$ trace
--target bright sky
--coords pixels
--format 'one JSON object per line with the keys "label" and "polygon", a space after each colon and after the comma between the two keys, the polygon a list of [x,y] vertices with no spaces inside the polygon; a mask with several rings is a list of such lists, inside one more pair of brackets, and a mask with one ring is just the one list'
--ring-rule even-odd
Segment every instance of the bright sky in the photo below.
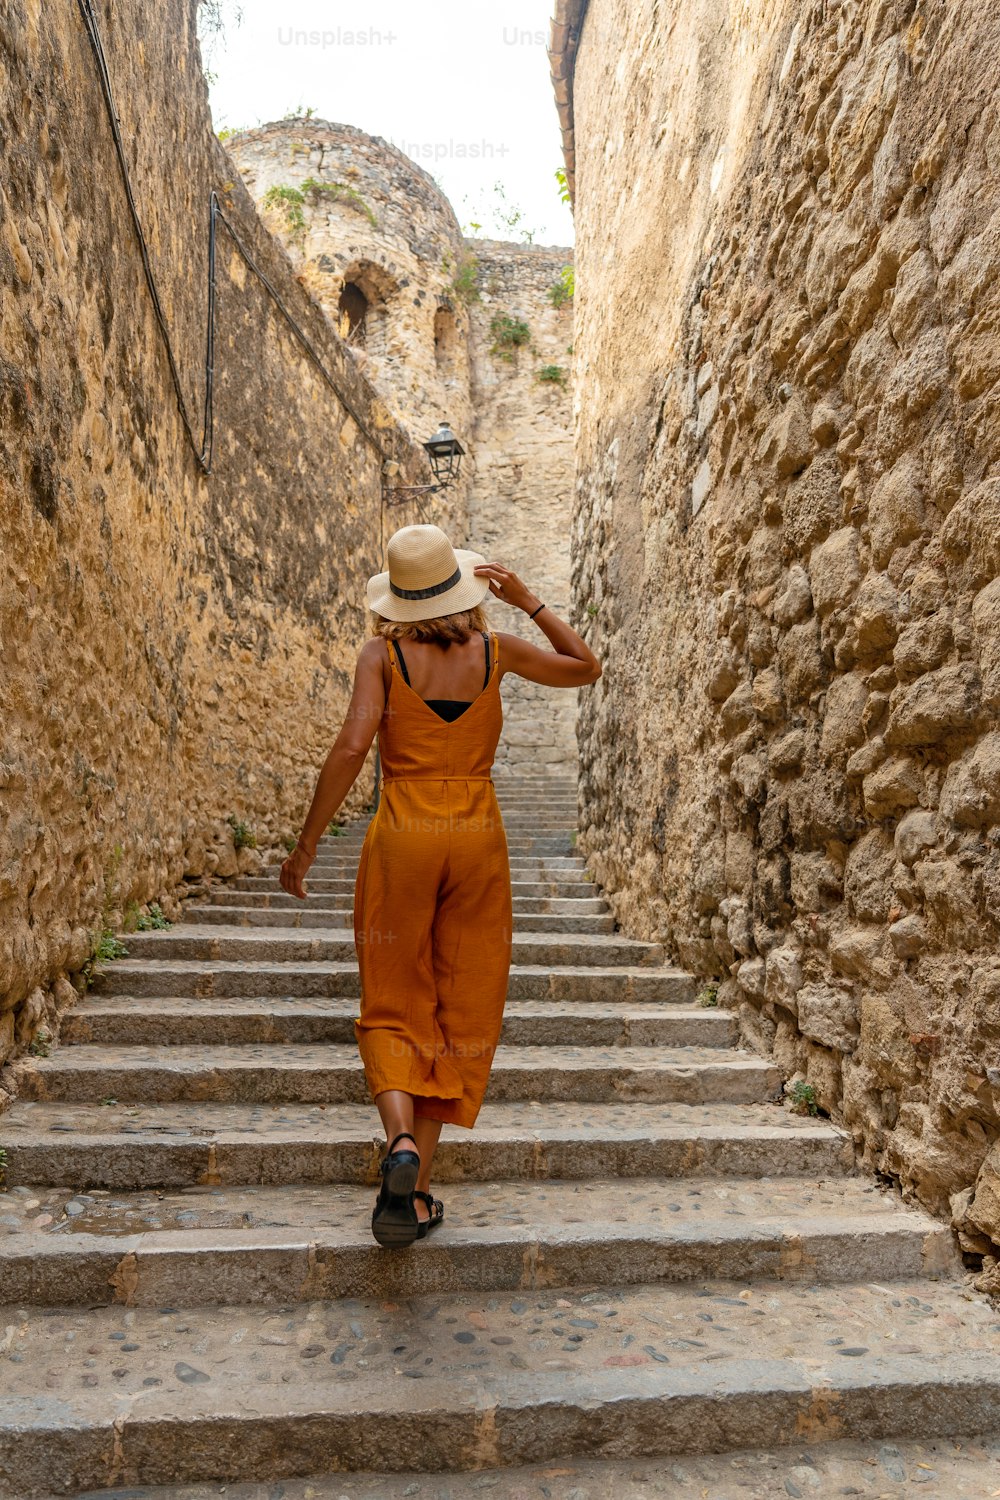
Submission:
{"label": "bright sky", "polygon": [[[569,208],[560,201],[554,173],[563,164],[546,49],[552,0],[509,0],[500,8],[474,0],[434,0],[434,5],[406,0],[263,0],[219,0],[225,22],[224,41],[208,45],[206,67],[216,76],[210,94],[216,129],[251,126],[277,119],[298,108],[313,108],[315,115],[384,137],[412,157],[438,180],[464,228],[477,220],[485,233],[517,241],[530,229],[537,244],[572,244],[573,226]],[[498,220],[497,211],[524,216],[511,227]]]}

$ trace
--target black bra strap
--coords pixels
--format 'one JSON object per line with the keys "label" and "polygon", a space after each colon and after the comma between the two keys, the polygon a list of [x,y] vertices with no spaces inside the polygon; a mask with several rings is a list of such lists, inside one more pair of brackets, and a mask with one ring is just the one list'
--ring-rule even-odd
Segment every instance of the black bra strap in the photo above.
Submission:
{"label": "black bra strap", "polygon": [[[491,655],[491,645],[488,632],[482,632],[484,642],[485,662],[484,689],[488,686],[492,664]],[[410,686],[410,679],[403,655],[398,640],[393,640],[392,645],[401,673],[406,684]]]}
{"label": "black bra strap", "polygon": [[405,683],[409,686],[411,685],[408,672],[398,640],[393,640],[392,644],[396,655],[399,667]]}

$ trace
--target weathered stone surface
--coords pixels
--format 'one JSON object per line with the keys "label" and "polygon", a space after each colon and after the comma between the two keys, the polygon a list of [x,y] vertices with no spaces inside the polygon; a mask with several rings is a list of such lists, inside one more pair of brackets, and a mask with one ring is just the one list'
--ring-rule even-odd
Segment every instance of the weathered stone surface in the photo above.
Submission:
{"label": "weathered stone surface", "polygon": [[769,1001],[775,1001],[789,1009],[794,1009],[795,1001],[802,984],[802,972],[800,956],[796,949],[788,947],[774,948],[767,954],[766,965],[765,993]]}
{"label": "weathered stone surface", "polygon": [[941,529],[940,544],[950,570],[956,580],[968,587],[981,589],[1000,575],[1000,479],[989,479],[965,492],[950,512]]}
{"label": "weathered stone surface", "polygon": [[849,909],[859,920],[875,922],[884,920],[891,904],[890,879],[894,862],[894,851],[891,837],[881,829],[873,829],[852,846],[845,867],[845,899]]}
{"label": "weathered stone surface", "polygon": [[950,622],[941,616],[932,615],[907,625],[900,634],[893,652],[893,663],[901,679],[912,678],[938,667],[945,661],[951,649],[953,638]]}
{"label": "weathered stone surface", "polygon": [[952,737],[970,736],[976,732],[980,711],[980,681],[972,666],[965,663],[926,674],[911,686],[893,695],[893,707],[885,734],[886,742],[890,747],[935,745]]}
{"label": "weathered stone surface", "polygon": [[908,456],[877,481],[869,502],[869,513],[873,559],[877,567],[884,567],[896,549],[920,535],[923,527],[924,511],[920,471],[912,456]]}
{"label": "weathered stone surface", "polygon": [[986,735],[966,757],[950,766],[941,794],[941,813],[944,818],[963,827],[990,825],[1000,822],[1000,732],[995,731]]}
{"label": "weathered stone surface", "polygon": [[893,648],[896,642],[899,628],[899,606],[898,591],[885,573],[870,573],[863,581],[855,601],[854,623],[857,635],[857,648],[860,655],[880,658]]}
{"label": "weathered stone surface", "polygon": [[794,564],[788,571],[781,590],[772,603],[771,616],[778,625],[788,627],[803,619],[812,607],[812,597],[808,574],[800,565]]}
{"label": "weathered stone surface", "polygon": [[835,533],[811,553],[810,566],[813,601],[818,611],[822,614],[850,603],[861,577],[857,534],[853,527],[843,527]]}
{"label": "weathered stone surface", "polygon": [[917,805],[923,792],[924,782],[919,766],[912,759],[898,758],[887,761],[865,778],[863,784],[863,793],[865,809],[869,816],[875,819],[897,817],[904,811]]}
{"label": "weathered stone surface", "polygon": [[972,608],[972,619],[982,686],[984,704],[994,709],[1000,707],[1000,577],[990,584],[975,597]]}
{"label": "weathered stone surface", "polygon": [[897,957],[907,959],[915,957],[922,952],[927,945],[928,937],[925,925],[919,916],[911,915],[892,924],[889,929],[889,937],[893,950]]}
{"label": "weathered stone surface", "polygon": [[904,865],[911,865],[928,849],[933,847],[937,841],[937,827],[934,815],[926,811],[913,810],[901,819],[896,829],[894,839],[896,856]]}
{"label": "weathered stone surface", "polygon": [[858,1025],[856,1001],[851,991],[820,984],[806,984],[798,991],[796,1011],[799,1031],[805,1036],[826,1046],[845,1052],[853,1052],[858,1040]]}

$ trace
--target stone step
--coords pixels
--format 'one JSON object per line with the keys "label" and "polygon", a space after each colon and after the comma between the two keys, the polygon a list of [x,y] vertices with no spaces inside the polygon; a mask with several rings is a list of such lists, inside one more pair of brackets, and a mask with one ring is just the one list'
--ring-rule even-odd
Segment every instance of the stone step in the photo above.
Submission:
{"label": "stone step", "polygon": [[[138,1006],[131,996],[87,996],[62,1017],[59,1044],[148,1045],[218,1045],[255,1042],[355,1044],[354,1019],[358,1013],[357,997],[304,999],[240,998],[199,999],[196,1004],[189,998],[150,998]],[[645,1005],[639,1009],[593,1003],[510,1001],[505,1008],[501,1039],[503,1045],[560,1045],[569,1036],[577,1046],[694,1046],[723,1048],[734,1044],[738,1030],[735,1015],[720,1008]]]}
{"label": "stone step", "polygon": [[[508,855],[511,861],[529,858],[541,859],[583,857],[577,854],[574,841],[568,833],[559,836],[533,835],[511,835],[507,841]],[[312,867],[326,867],[332,861],[344,859],[357,860],[361,847],[361,842],[345,838],[336,840],[319,850]],[[280,865],[280,860],[273,867]]]}
{"label": "stone step", "polygon": [[[281,1482],[280,1500],[440,1500],[483,1500],[484,1491],[500,1500],[594,1500],[693,1500],[699,1496],[722,1500],[773,1500],[796,1494],[822,1500],[845,1496],[867,1496],[890,1500],[907,1500],[921,1492],[930,1500],[977,1500],[995,1493],[1000,1456],[1000,1434],[933,1438],[799,1443],[770,1449],[743,1449],[723,1454],[685,1454],[680,1457],[597,1459],[576,1455],[542,1463],[463,1472],[407,1473],[338,1473]],[[279,1492],[256,1485],[180,1486],[129,1488],[126,1500],[216,1500],[267,1500]],[[125,1500],[121,1489],[89,1492],[78,1500]]]}
{"label": "stone step", "polygon": [[[320,1105],[148,1104],[141,1106],[18,1102],[3,1118],[7,1184],[132,1189],[179,1186],[354,1182],[376,1182],[383,1139],[373,1105]],[[854,1168],[851,1140],[826,1121],[795,1116],[776,1105],[593,1104],[584,1111],[564,1103],[485,1103],[472,1132],[445,1124],[435,1159],[435,1184],[476,1179],[707,1176],[777,1177],[848,1173]]]}
{"label": "stone step", "polygon": [[262,1319],[256,1307],[216,1307],[208,1317],[183,1307],[32,1310],[3,1318],[16,1341],[16,1384],[0,1412],[0,1486],[21,1498],[107,1486],[253,1480],[255,1485],[324,1470],[335,1453],[338,1469],[432,1472],[561,1459],[567,1454],[657,1456],[797,1444],[848,1431],[855,1441],[982,1433],[1000,1428],[1000,1368],[995,1355],[997,1314],[983,1302],[962,1300],[960,1284],[938,1283],[935,1297],[949,1308],[948,1320],[925,1313],[927,1284],[919,1279],[815,1287],[792,1284],[748,1286],[740,1279],[691,1287],[656,1285],[574,1292],[532,1291],[512,1296],[426,1295],[389,1303],[361,1299],[281,1308]]}
{"label": "stone step", "polygon": [[[311,892],[305,903],[290,897],[295,906],[276,909],[239,903],[214,902],[209,905],[192,905],[188,909],[192,922],[215,927],[238,927],[316,929],[352,929],[353,904],[349,902],[345,907],[338,907],[330,903],[311,900]],[[514,910],[514,933],[531,933],[610,934],[615,931],[615,920],[610,914],[591,914],[578,916]]]}
{"label": "stone step", "polygon": [[[605,903],[595,883],[587,878],[582,870],[574,869],[563,872],[558,872],[546,879],[540,872],[534,872],[534,878],[512,879],[512,893],[514,901],[544,899],[596,899],[603,907]],[[356,883],[356,873],[336,878],[316,877],[311,870],[306,879],[307,888],[310,895],[344,894],[353,899]],[[277,876],[269,874],[262,876],[245,876],[213,889],[233,893],[246,892],[283,894]],[[294,902],[297,898],[286,898]]]}
{"label": "stone step", "polygon": [[[562,898],[538,896],[532,898],[515,895],[512,902],[515,915],[548,915],[572,918],[604,916],[608,913],[607,903],[596,895]],[[264,890],[239,890],[228,887],[217,888],[210,893],[208,904],[225,907],[252,908],[262,910],[289,911],[302,910],[303,903],[296,897],[285,892],[275,884]],[[319,910],[352,912],[354,886],[346,885],[342,892],[310,893],[310,904]],[[188,913],[195,914],[206,910],[205,906],[192,904],[187,907]]]}
{"label": "stone step", "polygon": [[954,1268],[951,1232],[867,1181],[794,1178],[761,1182],[688,1179],[673,1183],[632,1183],[626,1195],[619,1181],[471,1183],[446,1192],[444,1221],[428,1242],[403,1255],[386,1255],[371,1237],[372,1187],[196,1188],[181,1192],[71,1193],[66,1189],[16,1189],[1,1202],[0,1279],[6,1301],[42,1306],[96,1306],[122,1300],[133,1306],[288,1303],[360,1295],[373,1298],[572,1286],[697,1281],[712,1277],[821,1283],[931,1274]]}
{"label": "stone step", "polygon": [[[560,870],[582,870],[587,867],[585,859],[571,844],[565,843],[558,849],[514,849],[508,845],[508,860],[512,871],[542,865]],[[329,868],[335,864],[356,868],[361,851],[361,844],[349,844],[344,841],[331,849],[325,849],[318,853],[309,868]],[[282,859],[276,858],[267,868],[275,877],[282,866]]]}
{"label": "stone step", "polygon": [[[114,961],[115,972],[144,966],[158,967],[166,962],[219,960],[231,963],[343,962],[355,957],[354,938],[334,933],[310,936],[292,928],[222,931],[188,921],[168,931],[138,932],[127,935],[128,959]],[[523,933],[513,935],[513,962],[557,966],[637,965],[650,966],[663,964],[663,946],[615,934],[543,934]],[[392,933],[373,934],[373,941],[392,942]]]}
{"label": "stone step", "polygon": [[[99,1104],[106,1097],[121,1103],[172,1102],[364,1104],[370,1097],[357,1045],[280,1045],[265,1043],[220,1046],[118,1047],[83,1045],[59,1049],[47,1059],[34,1059],[20,1079],[21,1099]],[[704,1103],[764,1102],[781,1096],[782,1074],[776,1066],[749,1053],[700,1048],[523,1046],[496,1051],[486,1094],[488,1102],[544,1100],[603,1104],[621,1101]]]}
{"label": "stone step", "polygon": [[[534,836],[569,837],[577,831],[577,819],[575,806],[572,811],[557,811],[540,807],[533,809],[515,810],[501,809],[502,820],[508,835],[512,834]],[[318,848],[327,850],[351,843],[361,844],[369,826],[367,822],[345,825],[341,833],[322,835],[318,843]]]}
{"label": "stone step", "polygon": [[[575,855],[551,856],[515,856],[510,859],[511,884],[521,880],[558,879],[587,879],[586,867],[581,857]],[[307,881],[319,878],[355,878],[358,867],[358,856],[343,854],[314,862],[307,876]],[[266,876],[275,886],[279,883],[280,862],[267,867]]]}
{"label": "stone step", "polygon": [[[525,826],[507,828],[507,846],[510,854],[545,853],[563,854],[575,852],[576,828],[563,825],[553,829],[535,826],[529,821]],[[346,851],[356,852],[363,844],[361,833],[323,839],[318,848],[318,858]]]}
{"label": "stone step", "polygon": [[[103,995],[129,995],[138,999],[173,996],[208,997],[236,996],[313,998],[359,994],[359,975],[356,961],[248,962],[213,960],[140,960],[120,959],[97,971],[92,982],[92,993]],[[692,1004],[699,987],[693,976],[666,966],[518,964],[511,967],[507,992],[508,1000],[556,1000],[630,1003],[639,1002]]]}

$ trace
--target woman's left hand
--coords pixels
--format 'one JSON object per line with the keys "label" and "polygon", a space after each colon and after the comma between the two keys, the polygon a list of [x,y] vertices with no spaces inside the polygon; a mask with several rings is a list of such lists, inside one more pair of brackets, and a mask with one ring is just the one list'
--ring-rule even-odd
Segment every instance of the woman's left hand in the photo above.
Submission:
{"label": "woman's left hand", "polygon": [[495,598],[530,613],[532,609],[541,602],[513,571],[499,564],[489,563],[475,566],[474,572],[477,577],[484,577],[488,579],[491,592]]}
{"label": "woman's left hand", "polygon": [[315,857],[310,855],[297,844],[295,848],[282,864],[279,877],[281,886],[284,891],[300,899],[305,899],[307,894],[303,882]]}

